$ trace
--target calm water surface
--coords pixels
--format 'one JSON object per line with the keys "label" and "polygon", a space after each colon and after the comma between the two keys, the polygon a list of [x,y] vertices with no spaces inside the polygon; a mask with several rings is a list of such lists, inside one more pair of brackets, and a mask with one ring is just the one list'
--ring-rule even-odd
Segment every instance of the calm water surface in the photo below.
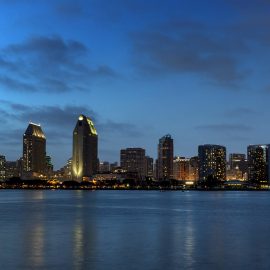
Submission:
{"label": "calm water surface", "polygon": [[270,269],[270,192],[187,192],[101,191],[92,192],[88,191],[42,191],[0,190],[0,269],[16,269],[107,269],[111,270],[144,269],[150,270],[173,269]]}

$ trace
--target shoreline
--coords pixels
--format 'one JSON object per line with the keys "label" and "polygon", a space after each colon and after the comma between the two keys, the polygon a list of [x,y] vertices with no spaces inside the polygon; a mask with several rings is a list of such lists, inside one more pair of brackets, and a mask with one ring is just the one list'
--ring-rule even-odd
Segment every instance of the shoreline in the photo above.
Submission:
{"label": "shoreline", "polygon": [[236,188],[224,189],[221,188],[217,189],[168,189],[148,188],[63,188],[35,187],[26,187],[22,188],[18,187],[1,187],[0,190],[47,190],[51,191],[64,190],[71,190],[92,191],[147,191],[168,192],[187,192],[191,191],[204,192],[217,192],[224,191],[222,192],[233,191],[250,191],[254,192],[259,191],[266,191],[266,192],[270,191],[270,189],[253,189],[255,188],[245,189]]}

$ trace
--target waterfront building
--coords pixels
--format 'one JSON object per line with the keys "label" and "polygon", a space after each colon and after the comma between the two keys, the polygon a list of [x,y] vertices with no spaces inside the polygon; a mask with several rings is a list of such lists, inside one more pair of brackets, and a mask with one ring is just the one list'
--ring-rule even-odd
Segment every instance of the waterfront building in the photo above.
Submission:
{"label": "waterfront building", "polygon": [[199,180],[204,181],[205,181],[210,177],[211,177],[218,180],[225,181],[226,179],[226,149],[224,146],[207,144],[205,145],[201,145],[198,147],[199,169]]}
{"label": "waterfront building", "polygon": [[86,179],[97,173],[98,167],[98,135],[96,129],[92,120],[84,115],[80,115],[79,117],[73,133],[73,145],[72,168],[72,174],[73,180],[80,182],[84,179]]}
{"label": "waterfront building", "polygon": [[173,179],[178,180],[190,180],[190,159],[183,157],[175,157],[173,161]]}
{"label": "waterfront building", "polygon": [[110,163],[110,172],[113,172],[119,168],[119,166],[118,162],[112,162],[114,163]]}
{"label": "waterfront building", "polygon": [[51,178],[53,174],[53,167],[52,160],[50,156],[46,156],[46,175],[47,179],[51,179]]}
{"label": "waterfront building", "polygon": [[266,144],[264,145],[249,145],[247,149],[248,161],[248,181],[253,184],[260,185],[268,185],[270,181],[270,154],[269,147],[270,149],[270,144]]}
{"label": "waterfront building", "polygon": [[230,169],[238,169],[243,172],[247,171],[248,164],[247,163],[246,155],[244,154],[235,153],[231,153],[229,156],[229,163]]}
{"label": "waterfront building", "polygon": [[13,177],[18,177],[20,176],[19,163],[18,161],[6,161],[6,179],[9,179]]}
{"label": "waterfront building", "polygon": [[104,162],[100,162],[99,165],[99,173],[103,173],[110,172],[110,163],[107,161],[102,161]]}
{"label": "waterfront building", "polygon": [[198,181],[199,177],[199,161],[198,156],[194,156],[196,157],[191,157],[189,161],[189,180],[192,181]]}
{"label": "waterfront building", "polygon": [[46,138],[44,134],[40,125],[36,124],[30,122],[23,136],[23,177],[29,179],[42,177],[46,170]]}
{"label": "waterfront building", "polygon": [[5,156],[1,155],[0,156],[0,180],[4,180],[6,175],[6,160]]}
{"label": "waterfront building", "polygon": [[146,155],[145,160],[146,176],[152,178],[154,177],[154,162],[153,158],[152,158],[148,156],[147,157]]}
{"label": "waterfront building", "polygon": [[248,162],[245,154],[233,153],[232,152],[229,156],[229,164],[228,162],[229,167],[227,171],[227,180],[243,180],[247,177],[246,176],[248,169]]}
{"label": "waterfront building", "polygon": [[173,167],[174,147],[173,140],[171,136],[172,135],[166,135],[159,140],[158,149],[157,171],[157,178],[160,180],[168,180],[173,178]]}
{"label": "waterfront building", "polygon": [[242,171],[240,171],[240,170],[238,167],[234,169],[227,169],[226,173],[226,177],[227,181],[237,180],[244,181],[245,179],[244,180],[244,175]]}
{"label": "waterfront building", "polygon": [[122,149],[120,152],[120,165],[122,169],[129,173],[137,173],[137,174],[139,178],[143,178],[146,176],[145,157],[145,149],[139,148],[125,148],[127,149]]}

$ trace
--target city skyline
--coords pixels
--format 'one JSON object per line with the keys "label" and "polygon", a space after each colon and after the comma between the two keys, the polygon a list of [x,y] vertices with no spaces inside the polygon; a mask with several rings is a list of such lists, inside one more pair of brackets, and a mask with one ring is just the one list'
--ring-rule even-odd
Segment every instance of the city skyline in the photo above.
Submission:
{"label": "city skyline", "polygon": [[156,179],[158,181],[187,181],[188,185],[193,184],[198,181],[205,184],[210,187],[226,181],[236,180],[238,186],[241,181],[248,180],[249,183],[265,187],[269,184],[270,166],[270,144],[247,145],[247,155],[242,153],[227,153],[226,146],[213,144],[197,145],[198,149],[197,156],[189,157],[181,157],[174,153],[174,140],[170,134],[165,135],[159,139],[157,146],[158,150],[158,155],[156,160],[146,155],[146,149],[137,147],[133,148],[120,149],[120,167],[117,163],[111,163],[107,161],[101,161],[98,157],[98,132],[95,127],[94,123],[90,117],[80,114],[77,119],[75,127],[73,131],[73,155],[60,170],[53,170],[53,165],[51,157],[46,151],[46,143],[47,139],[40,124],[30,122],[23,135],[23,155],[15,161],[11,161],[6,159],[5,155],[0,155],[0,175],[6,179],[21,177],[22,180],[47,179],[49,183],[58,179],[73,180],[80,183],[84,181],[96,181],[95,177],[100,180],[116,178],[119,176],[144,181]]}
{"label": "city skyline", "polygon": [[[173,143],[173,149],[176,141],[170,134],[163,135],[163,137],[152,142],[157,148],[156,155],[150,156],[149,152],[147,147],[135,146],[130,145],[124,149],[118,149],[118,155],[115,160],[105,159],[99,159],[99,151],[97,151],[97,157],[100,162],[108,162],[112,163],[116,161],[117,163],[121,164],[121,159],[122,151],[127,150],[132,150],[137,149],[145,151],[145,157],[151,158],[158,161],[159,153],[158,151],[161,140],[168,137],[168,138],[172,139]],[[48,143],[48,138],[44,136],[43,129],[44,127],[39,123],[34,123],[30,121],[25,131],[22,135],[23,139],[21,144],[22,146],[22,152],[19,156],[12,160],[7,158],[6,152],[1,152],[0,156],[4,156],[7,161],[18,161],[24,156],[25,148],[24,149],[25,142],[25,138],[26,134],[33,134],[38,138],[44,138],[47,146]],[[82,114],[79,114],[76,119],[78,120],[72,133],[73,139],[73,143],[72,140],[70,145],[71,151],[71,156],[65,159],[63,164],[60,164],[60,167],[55,169],[63,168],[70,159],[71,161],[73,156],[72,151],[74,151],[74,132],[75,134],[79,122],[83,120],[83,119],[88,122],[89,128],[88,128],[96,137],[98,133],[91,119]],[[270,145],[270,144],[266,143],[257,143],[255,144],[251,144],[245,145],[245,149],[243,152],[231,151],[225,150],[226,154],[225,156],[229,166],[231,161],[231,156],[244,156],[248,157],[249,149],[251,147]],[[193,155],[181,155],[181,153],[173,151],[173,158],[191,158],[199,156],[199,148],[203,146],[215,146],[222,147],[228,150],[227,145],[223,144],[218,145],[212,144],[206,143],[208,144],[193,145],[195,151]],[[44,151],[44,159],[47,154],[51,157],[50,152]],[[52,159],[53,166],[55,164]]]}
{"label": "city skyline", "polygon": [[100,143],[99,156],[100,160],[119,161],[119,150],[131,147],[141,147],[147,149],[147,154],[152,157],[157,157],[156,140],[169,132],[175,140],[175,151],[178,155],[191,157],[197,154],[196,146],[210,143],[226,145],[228,152],[246,153],[246,145],[269,143],[270,126],[266,125],[270,116],[268,101],[270,92],[269,71],[269,14],[270,4],[264,0],[213,0],[201,1],[151,0],[146,3],[142,0],[116,0],[112,2],[107,0],[73,1],[32,1],[1,1],[0,6],[2,13],[0,27],[0,104],[1,108],[0,121],[0,141],[1,153],[9,160],[14,160],[20,157],[22,152],[21,137],[27,122],[32,121],[41,124],[48,139],[47,149],[56,168],[60,168],[72,155],[72,129],[78,115],[83,113],[92,117],[98,131]]}

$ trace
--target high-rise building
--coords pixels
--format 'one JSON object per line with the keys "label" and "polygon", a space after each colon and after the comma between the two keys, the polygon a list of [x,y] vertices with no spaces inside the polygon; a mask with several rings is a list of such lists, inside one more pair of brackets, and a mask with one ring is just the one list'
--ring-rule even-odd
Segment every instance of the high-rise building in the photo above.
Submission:
{"label": "high-rise building", "polygon": [[114,163],[110,163],[110,172],[113,172],[119,168],[118,162],[112,162]]}
{"label": "high-rise building", "polygon": [[190,164],[189,172],[190,174],[189,180],[193,181],[197,181],[199,178],[199,160],[197,156],[193,157],[191,157],[189,162]]}
{"label": "high-rise building", "polygon": [[190,168],[190,159],[183,157],[175,157],[173,161],[173,178],[176,180],[189,180]]}
{"label": "high-rise building", "polygon": [[18,164],[18,161],[6,161],[6,179],[9,179],[13,177],[19,177],[20,175]]}
{"label": "high-rise building", "polygon": [[248,163],[245,154],[233,153],[229,155],[229,161],[226,176],[227,176],[227,180],[245,180],[246,178],[248,166]]}
{"label": "high-rise building", "polygon": [[171,136],[172,135],[166,135],[159,140],[158,149],[157,171],[157,176],[159,180],[165,180],[172,179],[173,177],[173,165],[174,149],[173,140]]}
{"label": "high-rise building", "polygon": [[46,156],[45,158],[46,162],[46,175],[47,179],[51,179],[51,178],[53,174],[53,167],[52,160],[50,156]]}
{"label": "high-rise building", "polygon": [[81,182],[84,178],[88,178],[97,173],[98,167],[98,135],[96,129],[92,120],[84,115],[80,115],[79,117],[73,133],[73,146],[72,169],[72,175],[74,180]]}
{"label": "high-rise building", "polygon": [[153,158],[152,158],[148,156],[147,157],[146,155],[145,160],[146,176],[152,178],[154,177],[154,163]]}
{"label": "high-rise building", "polygon": [[0,180],[4,180],[6,175],[6,160],[5,156],[1,155],[0,156]]}
{"label": "high-rise building", "polygon": [[63,169],[64,171],[64,176],[66,180],[71,180],[72,178],[72,158],[71,158],[67,160],[66,164]]}
{"label": "high-rise building", "polygon": [[104,162],[100,162],[99,165],[99,173],[111,172],[110,171],[110,163],[107,161],[102,161]]}
{"label": "high-rise building", "polygon": [[199,167],[199,178],[202,182],[208,179],[208,177],[212,177],[217,179],[218,180],[225,181],[226,179],[226,149],[224,146],[216,145],[211,145],[207,144],[209,145],[201,145],[198,147]]}
{"label": "high-rise building", "polygon": [[254,184],[261,185],[268,185],[270,182],[270,146],[269,144],[265,145],[249,145],[247,149],[248,161],[248,181]]}
{"label": "high-rise building", "polygon": [[129,148],[125,149],[120,150],[120,167],[129,173],[137,173],[139,178],[143,178],[146,176],[145,159],[145,149],[139,148]]}
{"label": "high-rise building", "polygon": [[230,169],[238,169],[243,172],[247,170],[247,164],[246,155],[244,154],[235,153],[231,153],[229,156],[229,163]]}
{"label": "high-rise building", "polygon": [[29,124],[23,136],[23,173],[25,178],[39,177],[45,173],[46,171],[46,138],[44,134],[40,125],[32,123]]}

